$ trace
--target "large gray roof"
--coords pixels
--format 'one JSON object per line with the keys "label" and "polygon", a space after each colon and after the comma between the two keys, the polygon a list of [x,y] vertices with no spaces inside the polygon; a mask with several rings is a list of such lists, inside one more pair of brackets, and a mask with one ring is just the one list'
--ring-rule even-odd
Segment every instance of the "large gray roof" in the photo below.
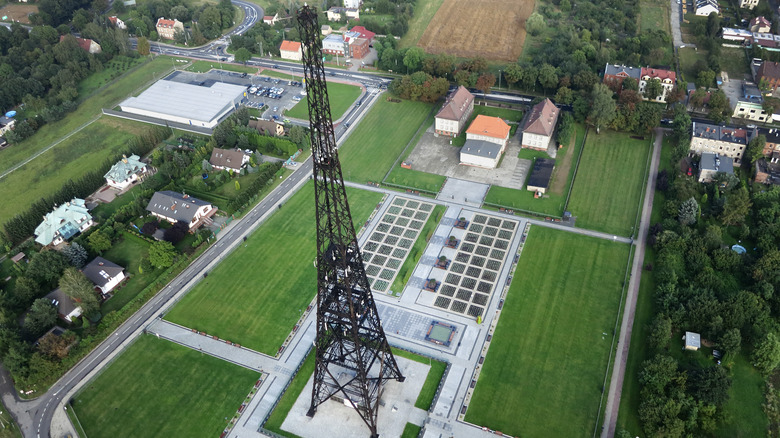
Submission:
{"label": "large gray roof", "polygon": [[641,67],[632,67],[623,65],[613,64],[606,64],[605,71],[605,75],[617,75],[622,73],[629,77],[639,80],[641,76]]}
{"label": "large gray roof", "polygon": [[102,257],[96,257],[82,269],[82,273],[97,286],[101,287],[106,285],[110,280],[123,272],[124,268]]}
{"label": "large gray roof", "polygon": [[535,161],[533,168],[528,180],[527,185],[530,187],[542,187],[546,189],[549,185],[554,167],[555,161],[554,159],[546,159],[540,158]]}
{"label": "large gray roof", "polygon": [[705,152],[701,154],[700,167],[701,170],[709,170],[726,173],[733,174],[733,162],[732,158],[711,153]]}
{"label": "large gray roof", "polygon": [[198,199],[181,193],[170,191],[161,191],[154,194],[146,208],[149,211],[172,219],[176,221],[191,222],[196,212],[201,206],[210,205],[210,203]]}
{"label": "large gray roof", "polygon": [[133,108],[148,111],[152,111],[195,120],[208,122],[217,117],[226,107],[242,97],[246,90],[244,86],[237,85],[220,82],[215,82],[209,87],[165,80],[160,80],[136,97],[130,97],[119,104],[123,108]]}
{"label": "large gray roof", "polygon": [[481,140],[466,140],[466,141],[461,149],[461,154],[466,154],[494,159],[497,157],[502,147],[501,145],[494,143]]}

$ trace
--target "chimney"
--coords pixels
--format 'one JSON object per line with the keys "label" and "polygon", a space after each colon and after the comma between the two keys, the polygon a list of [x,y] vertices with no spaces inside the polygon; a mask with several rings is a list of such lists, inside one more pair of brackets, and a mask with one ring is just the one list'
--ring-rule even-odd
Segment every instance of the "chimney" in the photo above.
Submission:
{"label": "chimney", "polygon": [[98,264],[99,266],[103,266],[105,264],[103,262],[99,262]]}

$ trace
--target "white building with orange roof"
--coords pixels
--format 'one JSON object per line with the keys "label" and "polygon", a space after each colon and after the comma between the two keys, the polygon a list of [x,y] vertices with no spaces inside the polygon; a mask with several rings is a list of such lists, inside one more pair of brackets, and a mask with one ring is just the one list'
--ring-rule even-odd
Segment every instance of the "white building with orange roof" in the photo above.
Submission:
{"label": "white building with orange roof", "polygon": [[505,150],[511,129],[509,125],[501,119],[497,117],[491,117],[483,115],[478,115],[471,124],[466,132],[466,141],[460,152],[460,164],[486,168],[496,168],[501,157]]}
{"label": "white building with orange roof", "polygon": [[290,60],[301,61],[302,59],[302,47],[300,42],[289,41],[287,40],[283,40],[280,47],[280,55],[282,59],[286,59]]}
{"label": "white building with orange roof", "polygon": [[667,96],[671,93],[676,81],[676,73],[670,70],[645,67],[641,69],[639,85],[639,92],[643,94],[648,82],[652,80],[658,80],[661,84],[663,88],[663,92],[654,99],[645,99],[657,102],[666,103]]}

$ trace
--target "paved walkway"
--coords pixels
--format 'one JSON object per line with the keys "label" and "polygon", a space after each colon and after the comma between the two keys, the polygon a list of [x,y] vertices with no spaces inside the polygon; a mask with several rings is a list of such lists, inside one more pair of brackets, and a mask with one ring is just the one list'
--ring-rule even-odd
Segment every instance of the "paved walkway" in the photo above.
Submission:
{"label": "paved walkway", "polygon": [[601,437],[605,438],[614,437],[620,402],[623,382],[624,378],[635,314],[636,304],[641,277],[647,237],[652,210],[656,180],[660,159],[663,137],[665,130],[656,127],[655,131],[655,139],[642,213],[633,261],[620,332],[617,351],[614,360],[613,370],[610,383]]}

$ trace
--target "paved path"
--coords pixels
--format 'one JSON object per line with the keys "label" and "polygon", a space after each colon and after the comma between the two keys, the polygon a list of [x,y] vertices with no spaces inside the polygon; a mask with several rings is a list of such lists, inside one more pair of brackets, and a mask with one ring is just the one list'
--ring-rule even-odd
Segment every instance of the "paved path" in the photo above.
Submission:
{"label": "paved path", "polygon": [[660,158],[663,137],[665,130],[656,127],[654,145],[640,224],[638,238],[635,242],[636,248],[634,256],[621,326],[617,350],[614,360],[613,369],[609,389],[601,437],[608,438],[614,437],[620,403],[621,395],[634,320],[637,298],[641,277],[647,237],[652,210],[656,180]]}

